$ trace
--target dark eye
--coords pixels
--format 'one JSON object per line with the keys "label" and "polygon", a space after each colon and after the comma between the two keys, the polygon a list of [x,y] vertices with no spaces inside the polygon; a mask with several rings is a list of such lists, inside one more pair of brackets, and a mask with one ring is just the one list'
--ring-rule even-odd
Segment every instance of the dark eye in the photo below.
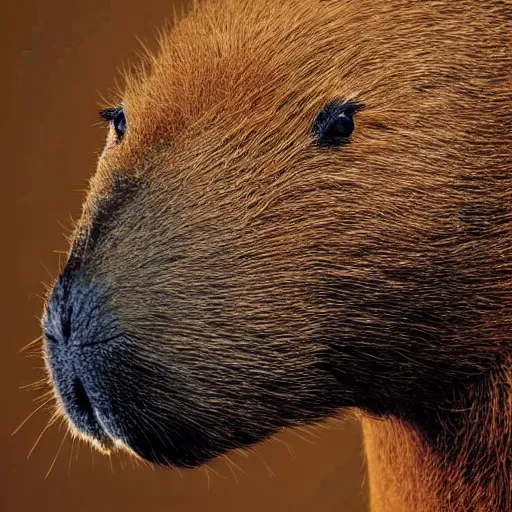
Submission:
{"label": "dark eye", "polygon": [[100,111],[99,113],[100,117],[106,121],[111,122],[115,130],[118,142],[122,140],[125,134],[127,127],[127,123],[126,118],[123,107],[117,107],[115,108],[108,108]]}
{"label": "dark eye", "polygon": [[319,145],[324,146],[338,146],[348,142],[350,136],[354,130],[355,126],[353,116],[361,107],[357,103],[353,102],[344,103],[340,101],[335,101],[327,105],[318,115],[313,125],[312,131],[314,137]]}

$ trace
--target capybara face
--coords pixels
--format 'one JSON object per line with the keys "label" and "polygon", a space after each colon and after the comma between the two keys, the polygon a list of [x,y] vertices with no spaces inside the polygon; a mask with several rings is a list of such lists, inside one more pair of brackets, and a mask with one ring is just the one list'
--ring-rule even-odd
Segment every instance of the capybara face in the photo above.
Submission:
{"label": "capybara face", "polygon": [[510,184],[508,145],[504,127],[510,121],[506,37],[504,13],[481,2],[440,2],[216,0],[200,5],[162,42],[160,53],[129,79],[120,104],[102,112],[110,130],[66,263],[49,299],[44,317],[47,362],[59,403],[76,430],[108,449],[114,442],[153,462],[192,467],[234,448],[256,443],[284,427],[317,421],[345,407],[358,407],[376,414],[421,414],[438,404],[445,390],[488,371],[503,351],[510,300]]}

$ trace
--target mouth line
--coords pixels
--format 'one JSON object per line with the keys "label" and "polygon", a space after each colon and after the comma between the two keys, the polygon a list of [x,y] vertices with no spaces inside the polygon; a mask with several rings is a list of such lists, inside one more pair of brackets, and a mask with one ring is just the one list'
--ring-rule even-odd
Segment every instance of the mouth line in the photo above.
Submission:
{"label": "mouth line", "polygon": [[72,388],[75,399],[75,404],[78,410],[89,418],[94,418],[94,410],[84,387],[79,377],[75,377],[72,383]]}
{"label": "mouth line", "polygon": [[118,333],[109,337],[98,339],[100,340],[95,340],[88,342],[83,343],[79,343],[78,345],[85,348],[97,345],[104,344],[114,341],[124,336],[124,334],[122,333]]}

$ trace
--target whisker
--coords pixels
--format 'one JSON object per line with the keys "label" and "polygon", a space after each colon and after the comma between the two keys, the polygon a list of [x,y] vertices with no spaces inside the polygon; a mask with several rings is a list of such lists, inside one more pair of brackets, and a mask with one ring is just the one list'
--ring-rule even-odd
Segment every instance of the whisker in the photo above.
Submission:
{"label": "whisker", "polygon": [[62,440],[56,454],[50,467],[44,478],[45,479],[47,479],[51,472],[54,466],[59,455],[63,445],[66,439],[69,432],[68,433],[67,429],[63,436]]}
{"label": "whisker", "polygon": [[274,438],[274,441],[282,444],[286,447],[288,451],[291,456],[292,460],[296,460],[296,453],[291,444],[283,440],[278,438]]}
{"label": "whisker", "polygon": [[[38,371],[47,373],[47,368],[45,363],[43,361],[42,365],[38,366],[34,366],[33,369]],[[41,359],[41,357],[38,358]],[[47,380],[50,381],[50,379]]]}
{"label": "whisker", "polygon": [[261,461],[265,468],[269,477],[270,478],[272,479],[276,477],[275,473],[268,464],[263,457],[260,457]]}
{"label": "whisker", "polygon": [[46,271],[50,277],[51,280],[53,281],[55,279],[51,272],[49,270],[43,262],[42,261],[40,262],[43,267]]}
{"label": "whisker", "polygon": [[35,391],[43,387],[45,387],[48,383],[46,378],[43,378],[28,384],[20,386],[19,388],[20,390],[29,391]]}
{"label": "whisker", "polygon": [[[57,220],[57,222],[62,229],[64,230],[65,234],[71,235],[73,233],[73,229],[68,226],[65,226],[61,221]],[[74,224],[74,220],[72,216],[70,214],[70,220],[72,224]]]}
{"label": "whisker", "polygon": [[230,463],[231,462],[229,458],[226,456],[223,457],[230,470],[230,471],[234,478],[236,484],[238,484],[238,479]]}
{"label": "whisker", "polygon": [[261,453],[255,448],[248,448],[248,452],[249,451],[257,456],[261,461],[266,469],[268,474],[270,478],[275,478],[275,474],[268,464],[265,460]]}
{"label": "whisker", "polygon": [[71,473],[71,469],[73,457],[73,455],[75,443],[76,438],[73,435],[72,437],[72,441],[71,445],[70,454],[68,465],[68,480],[70,477]]}
{"label": "whisker", "polygon": [[314,445],[315,443],[309,439],[301,435],[293,428],[294,429],[290,429],[290,433],[295,436],[311,445]]}
{"label": "whisker", "polygon": [[265,458],[260,454],[260,459],[265,467],[270,478],[275,478],[275,472],[271,469],[270,465],[266,462]]}
{"label": "whisker", "polygon": [[130,452],[129,451],[129,455],[128,460],[129,460],[132,467],[132,470],[137,471],[141,469],[141,467],[144,468],[150,468],[151,470],[155,470],[154,469],[151,464],[146,461],[143,460],[138,456]]}
{"label": "whisker", "polygon": [[[234,467],[243,475],[245,475],[245,473],[240,466],[237,465],[229,456],[225,455],[224,457],[226,458],[230,465],[230,470],[232,465]],[[238,481],[233,471],[232,472],[235,477],[236,484]]]}
{"label": "whisker", "polygon": [[52,416],[36,440],[34,444],[29,452],[27,456],[27,460],[28,460],[39,443],[45,432],[56,422],[59,417],[59,415],[56,411]]}
{"label": "whisker", "polygon": [[224,480],[226,480],[226,477],[222,475],[209,465],[207,464],[202,465],[218,477]]}
{"label": "whisker", "polygon": [[202,468],[206,476],[207,480],[207,490],[210,491],[211,487],[211,480],[209,471],[207,467],[204,467]]}
{"label": "whisker", "polygon": [[32,402],[36,403],[40,402],[49,398],[54,398],[54,393],[52,389],[49,390],[43,393],[39,396],[32,399]]}
{"label": "whisker", "polygon": [[51,401],[53,397],[50,397],[41,404],[23,420],[17,428],[12,432],[11,436],[14,436],[35,414]]}
{"label": "whisker", "polygon": [[249,459],[249,455],[246,450],[247,449],[242,448],[238,448],[234,450],[235,452],[236,453],[242,456],[246,459]]}
{"label": "whisker", "polygon": [[[45,289],[45,293],[49,293],[50,290],[52,286],[42,281],[41,282],[41,286],[42,284]],[[34,295],[44,303],[46,301],[46,297],[37,293],[37,294]],[[42,319],[34,314],[34,318],[35,318],[39,321]]]}
{"label": "whisker", "polygon": [[43,335],[42,334],[30,342],[20,349],[18,353],[20,354],[39,344],[42,340],[43,339]]}
{"label": "whisker", "polygon": [[306,434],[312,437],[316,440],[318,440],[322,437],[317,434],[311,431],[310,429],[314,427],[307,428],[298,426],[294,428],[296,428],[305,434]]}

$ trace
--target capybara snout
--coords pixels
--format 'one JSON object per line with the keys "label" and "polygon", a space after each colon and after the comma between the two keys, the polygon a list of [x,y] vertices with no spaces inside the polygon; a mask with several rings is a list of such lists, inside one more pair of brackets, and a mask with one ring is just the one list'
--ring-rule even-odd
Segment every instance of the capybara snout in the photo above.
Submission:
{"label": "capybara snout", "polygon": [[146,459],[169,465],[195,466],[229,450],[258,442],[282,428],[318,421],[345,407],[359,407],[374,414],[437,418],[431,410],[446,403],[443,392],[486,372],[499,358],[507,342],[502,327],[507,321],[507,264],[510,260],[510,204],[505,137],[507,92],[506,33],[500,29],[500,9],[486,9],[487,2],[443,2],[211,0],[201,4],[162,41],[159,54],[128,79],[121,103],[101,112],[110,130],[76,230],[69,258],[50,296],[45,314],[46,358],[61,409],[79,433],[105,447],[120,445]]}
{"label": "capybara snout", "polygon": [[[296,316],[297,308],[306,308],[309,291],[292,276],[301,269],[281,262],[275,273],[270,270],[278,261],[269,254],[264,273],[253,267],[251,252],[259,248],[249,244],[240,255],[236,233],[223,229],[224,218],[182,222],[173,208],[161,207],[162,189],[157,179],[114,180],[105,195],[98,196],[87,223],[88,229],[76,235],[70,258],[51,294],[44,322],[48,363],[61,405],[78,431],[108,450],[115,441],[150,461],[192,467],[232,448],[255,443],[290,423],[316,420],[335,411],[336,379],[322,366],[324,347],[300,341],[311,327]],[[289,335],[298,336],[300,347],[289,342]]]}
{"label": "capybara snout", "polygon": [[[79,431],[103,444],[107,444],[110,440],[103,430],[99,418],[98,399],[101,403],[109,388],[101,383],[101,366],[105,364],[102,360],[105,353],[104,345],[117,338],[119,334],[103,311],[104,301],[104,294],[95,287],[84,285],[79,273],[64,271],[55,286],[50,300],[44,325],[44,330],[54,384],[65,410]],[[100,394],[93,392],[93,386],[101,386]]]}

